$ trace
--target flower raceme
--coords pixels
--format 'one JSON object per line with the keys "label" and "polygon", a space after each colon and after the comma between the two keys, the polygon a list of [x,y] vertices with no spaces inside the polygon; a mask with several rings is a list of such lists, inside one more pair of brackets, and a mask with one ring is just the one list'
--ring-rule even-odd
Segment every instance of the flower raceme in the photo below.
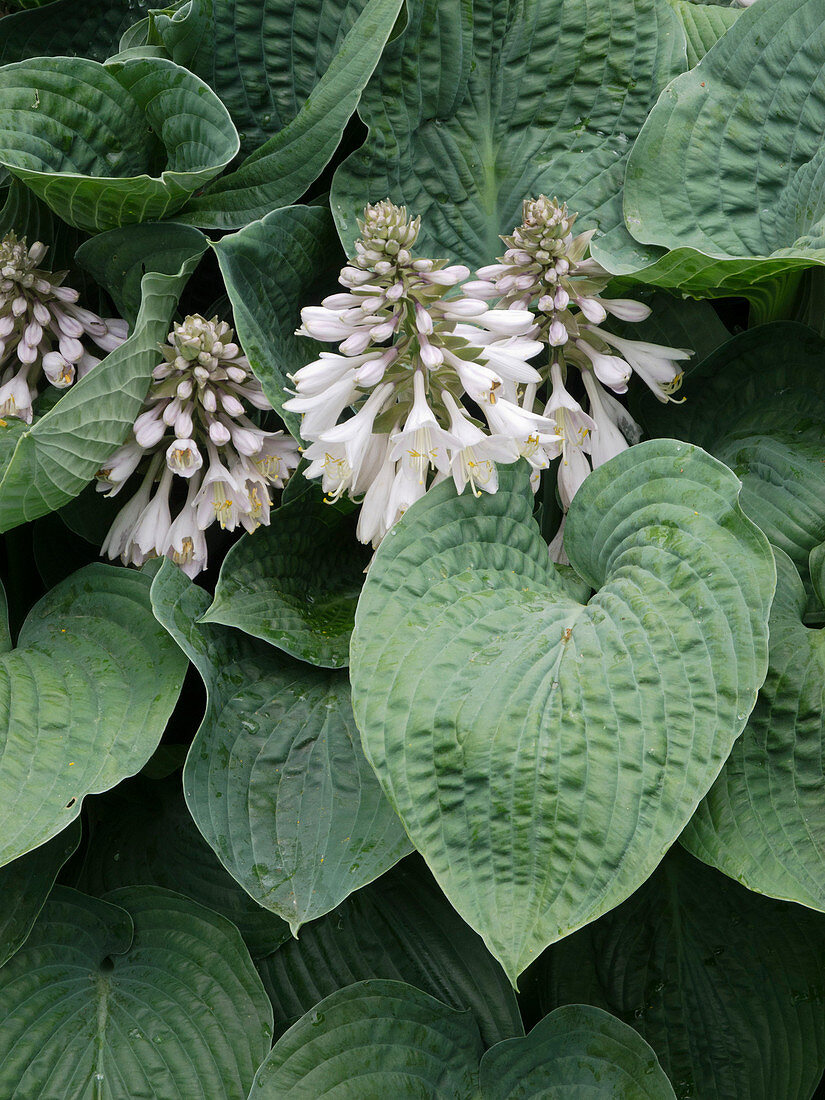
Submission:
{"label": "flower raceme", "polygon": [[[154,368],[152,385],[129,440],[114,452],[98,473],[98,490],[114,497],[140,466],[143,471],[139,489],[117,515],[101,550],[113,559],[119,556],[125,564],[139,565],[152,556],[166,555],[193,578],[207,565],[205,530],[215,522],[232,531],[241,524],[248,532],[269,521],[271,487],[280,488],[298,463],[297,446],[284,432],[264,432],[247,416],[247,405],[262,411],[272,408],[236,342],[229,324],[195,315],[174,326],[162,351],[163,361]],[[173,491],[185,487],[185,499],[173,520]]]}
{"label": "flower raceme", "polygon": [[[603,326],[610,316],[631,324],[647,319],[650,307],[634,300],[603,297],[612,276],[587,254],[593,231],[573,235],[572,228],[577,216],[544,195],[523,202],[522,224],[502,240],[507,247],[499,262],[478,270],[477,279],[464,285],[464,292],[471,298],[516,311],[531,310],[535,316],[534,336],[547,348],[546,361],[539,371],[550,392],[542,413],[554,419],[561,442],[561,458],[557,474],[559,494],[564,513],[589,472],[638,440],[641,433],[637,424],[613,394],[625,394],[631,374],[636,372],[660,401],[671,401],[682,380],[681,362],[691,356],[692,351],[619,337]],[[566,388],[572,370],[580,375],[587,400],[587,412]],[[554,540],[554,557],[564,556],[561,540]]]}
{"label": "flower raceme", "polygon": [[303,310],[300,334],[340,345],[337,353],[326,353],[294,374],[295,394],[284,407],[302,414],[301,435],[306,441],[307,477],[320,479],[328,499],[363,496],[358,538],[375,546],[403,513],[431,484],[452,475],[459,493],[468,483],[474,493],[497,491],[496,461],[512,462],[521,454],[539,470],[560,452],[553,419],[522,407],[519,395],[542,381],[539,372],[526,362],[540,351],[533,314],[527,309],[491,308],[482,301],[450,294],[469,274],[467,267],[415,256],[413,249],[421,222],[387,200],[366,208],[353,259],[341,272],[340,283],[347,289]]}
{"label": "flower raceme", "polygon": [[43,375],[55,388],[64,389],[89,372],[100,360],[82,342],[88,338],[106,355],[126,339],[128,325],[118,318],[102,318],[77,304],[79,292],[62,284],[67,272],[52,272],[39,267],[47,252],[47,247],[39,241],[27,247],[25,238],[19,241],[13,232],[0,239],[0,417],[15,417],[31,423],[33,416],[33,403],[38,394],[38,383]]}
{"label": "flower raceme", "polygon": [[[366,207],[354,254],[338,280],[345,290],[303,310],[299,334],[339,345],[337,353],[327,351],[292,375],[294,395],[284,407],[301,415],[308,478],[320,478],[328,499],[363,497],[357,535],[374,546],[427,486],[452,475],[458,492],[497,491],[496,463],[523,457],[532,465],[534,489],[541,469],[559,456],[558,491],[565,512],[587,473],[639,438],[639,427],[611,393],[623,394],[634,370],[661,400],[670,401],[682,378],[680,363],[692,352],[618,337],[603,326],[609,315],[626,322],[643,321],[651,311],[641,302],[603,297],[611,277],[588,253],[592,232],[572,235],[575,213],[543,196],[523,203],[523,223],[503,240],[508,249],[498,263],[481,269],[471,281],[467,267],[414,256],[421,221],[387,200]],[[571,368],[581,375],[589,412],[565,388]]]}

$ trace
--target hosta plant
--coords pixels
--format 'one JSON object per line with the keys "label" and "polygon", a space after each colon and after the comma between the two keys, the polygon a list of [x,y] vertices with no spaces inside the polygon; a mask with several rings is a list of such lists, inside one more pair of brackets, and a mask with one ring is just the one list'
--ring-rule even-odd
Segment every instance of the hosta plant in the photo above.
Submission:
{"label": "hosta plant", "polygon": [[820,0],[603,0],[178,0],[161,9],[141,0],[5,0],[0,11],[0,1097],[12,1100],[217,1100],[623,1098],[630,1100],[812,1100],[825,1073],[825,362],[822,134],[825,26]]}

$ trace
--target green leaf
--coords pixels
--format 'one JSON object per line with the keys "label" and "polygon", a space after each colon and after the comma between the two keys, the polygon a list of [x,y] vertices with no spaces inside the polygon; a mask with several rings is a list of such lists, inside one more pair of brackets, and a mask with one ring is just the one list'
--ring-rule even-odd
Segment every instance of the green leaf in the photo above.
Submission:
{"label": "green leaf", "polygon": [[687,399],[683,405],[664,405],[646,396],[641,403],[642,418],[651,435],[679,437],[704,447],[733,469],[742,482],[742,509],[764,531],[772,544],[787,552],[811,592],[807,558],[813,547],[825,540],[825,395],[822,390],[822,364],[825,353],[825,339],[803,326],[780,321],[743,332],[721,346],[686,377],[681,393]]}
{"label": "green leaf", "polygon": [[513,5],[481,0],[471,5],[459,0],[410,0],[407,32],[388,46],[358,109],[370,132],[366,144],[335,171],[331,205],[344,246],[349,251],[359,231],[355,222],[366,202],[388,197],[422,217],[421,252],[484,265],[503,250],[498,236],[520,222],[522,199],[542,192],[557,196],[581,214],[581,228],[598,226],[604,233],[622,224],[621,192],[626,156],[661,88],[685,67],[685,42],[681,24],[665,0],[607,0],[597,5],[581,0],[529,0]]}
{"label": "green leaf", "polygon": [[201,251],[183,263],[176,275],[164,275],[153,272],[143,275],[141,309],[129,338],[64,394],[51,410],[30,426],[12,421],[0,431],[0,457],[4,458],[0,483],[0,532],[59,508],[81,492],[105,460],[123,442],[143,404],[154,366],[160,361],[157,345],[165,340],[171,317],[179,296],[199,258]]}
{"label": "green leaf", "polygon": [[312,497],[284,505],[272,513],[270,525],[240,539],[228,553],[222,564],[214,601],[200,621],[234,626],[283,650],[290,655],[319,666],[337,668],[349,664],[349,645],[357,601],[370,555],[355,539],[356,515]]}
{"label": "green leaf", "polygon": [[161,781],[151,781],[141,774],[89,804],[91,834],[81,871],[73,885],[84,892],[100,896],[119,887],[143,884],[172,889],[221,914],[237,926],[252,957],[266,956],[290,936],[287,924],[256,903],[223,868],[212,850],[198,831],[184,801],[180,775],[176,773]]}
{"label": "green leaf", "polygon": [[3,899],[3,906],[0,912],[0,968],[4,965],[24,943],[51,890],[60,869],[78,847],[81,836],[81,827],[79,819],[45,844],[0,869],[0,895]]}
{"label": "green leaf", "polygon": [[351,650],[352,700],[365,751],[406,829],[452,904],[499,958],[512,982],[542,949],[620,903],[648,877],[710,786],[747,719],[767,668],[767,618],[776,580],[769,543],[737,506],[739,483],[729,470],[701,450],[670,440],[656,440],[629,449],[592,473],[578,492],[568,515],[565,546],[574,569],[597,592],[585,606],[569,596],[552,567],[535,522],[525,470],[504,471],[497,494],[478,500],[443,483],[414,505],[384,540],[370,568],[357,611]]}
{"label": "green leaf", "polygon": [[293,121],[333,61],[342,41],[365,6],[368,0],[303,0],[298,8],[291,0],[191,0],[173,13],[155,12],[153,19],[156,34],[175,62],[189,69],[208,82],[227,107],[239,131],[244,155],[254,150]]}
{"label": "green leaf", "polygon": [[163,218],[180,210],[194,192],[215,177],[238,152],[238,136],[224,106],[202,81],[173,62],[158,58],[137,58],[105,65],[81,58],[37,58],[0,68],[0,161],[69,224],[92,233],[131,223]]}
{"label": "green leaf", "polygon": [[353,891],[373,880],[410,851],[410,844],[362,754],[351,706],[349,684],[344,673],[314,668],[289,658],[272,647],[224,627],[195,625],[209,603],[209,595],[186,580],[178,569],[166,561],[153,584],[153,605],[157,616],[198,669],[207,686],[208,708],[183,768],[186,803],[198,827],[225,867],[257,902],[288,921],[294,933],[306,921],[327,913]]}
{"label": "green leaf", "polygon": [[282,1036],[257,1072],[249,1100],[307,1100],[311,1097],[333,1096],[338,1100],[356,1100],[387,1095],[458,1100],[477,1100],[477,1065],[483,1048],[472,1014],[452,1009],[412,986],[392,981],[375,980],[355,983],[325,998]]}
{"label": "green leaf", "polygon": [[[279,207],[296,202],[319,176],[334,154],[346,126],[379,59],[401,9],[404,0],[368,0],[356,21],[333,56],[329,66],[293,120],[258,147],[236,170],[223,178],[190,203],[184,217],[189,223],[206,228],[237,229]],[[323,33],[323,28],[315,27],[312,13],[308,10],[299,17],[304,26],[313,26],[313,33]],[[257,3],[254,13],[256,32],[259,36],[260,7]],[[254,78],[260,87],[261,73],[255,68]],[[282,12],[288,6],[281,0],[276,3]],[[223,18],[231,19],[232,11],[227,9]],[[294,5],[290,5],[292,18],[295,22]]]}
{"label": "green leaf", "polygon": [[505,974],[475,933],[459,918],[417,857],[411,857],[354,894],[326,916],[303,927],[299,939],[292,939],[256,964],[275,1008],[276,1033],[316,1005],[319,1000],[355,981],[375,978],[395,979],[409,983],[456,1009],[471,1009],[486,1047],[524,1032],[516,998]]}
{"label": "green leaf", "polygon": [[810,1100],[825,1065],[825,1014],[821,1005],[825,976],[825,922],[819,914],[753,894],[675,847],[651,878],[624,905],[547,952],[538,965],[535,978],[544,1012],[564,1003],[589,1003],[605,1009],[634,1027],[655,1050],[680,1100],[779,1100]]}
{"label": "green leaf", "polygon": [[3,24],[3,34],[0,43],[0,65],[44,55],[83,56],[102,62],[117,49],[121,35],[150,5],[149,0],[86,0],[81,5],[74,0],[59,0],[47,6],[7,16]]}
{"label": "green leaf", "polygon": [[651,1048],[632,1028],[601,1010],[588,1005],[571,1005],[559,1008],[540,1021],[527,1037],[510,1039],[485,1052],[480,1065],[480,1083],[483,1100],[569,1100],[574,1096],[597,1100],[675,1100],[674,1091]]}
{"label": "green leaf", "polygon": [[155,223],[151,222],[114,229],[97,235],[89,239],[78,248],[75,258],[113,298],[119,315],[133,325],[140,310],[142,276],[149,271],[171,276],[176,274],[191,257],[202,255],[207,245],[206,238],[196,229],[171,222]]}
{"label": "green leaf", "polygon": [[0,867],[52,838],[78,816],[84,796],[108,789],[140,769],[158,744],[179,692],[186,666],[179,652],[152,617],[149,602],[149,577],[134,571],[96,564],[84,568],[50,591],[31,611],[21,629],[16,650],[0,655]]}
{"label": "green leaf", "polygon": [[730,28],[744,9],[710,4],[696,3],[691,0],[668,0],[682,23],[687,41],[687,61],[690,68],[694,67],[709,50]]}
{"label": "green leaf", "polygon": [[62,887],[53,892],[24,947],[0,971],[0,999],[8,1009],[0,1039],[0,1088],[5,1096],[58,1100],[82,1096],[110,1100],[153,1100],[160,1097],[246,1099],[256,1068],[268,1050],[272,1027],[271,1009],[237,930],[227,920],[177,894],[146,886],[118,891],[101,901]]}
{"label": "green leaf", "polygon": [[770,0],[747,9],[695,68],[673,80],[652,111],[628,159],[624,203],[626,225],[636,241],[670,251],[667,256],[646,258],[627,241],[612,252],[610,242],[596,246],[595,255],[614,273],[635,272],[636,279],[662,286],[677,286],[700,297],[749,292],[751,284],[825,262],[825,195],[822,184],[823,153],[817,98],[825,67],[825,28],[817,0]]}
{"label": "green leaf", "polygon": [[316,301],[322,296],[343,261],[329,209],[318,206],[296,206],[278,210],[213,244],[232,306],[238,339],[269,399],[294,437],[299,438],[300,415],[282,409],[288,397],[289,375],[316,357],[324,347],[313,340],[295,335],[302,306]]}
{"label": "green leaf", "polygon": [[770,654],[768,675],[743,735],[737,742],[721,773],[680,839],[693,854],[755,891],[825,911],[825,779],[821,765],[825,747],[825,632],[806,628],[802,622],[806,604],[806,593],[792,562],[781,550],[775,549],[779,582],[770,617]]}

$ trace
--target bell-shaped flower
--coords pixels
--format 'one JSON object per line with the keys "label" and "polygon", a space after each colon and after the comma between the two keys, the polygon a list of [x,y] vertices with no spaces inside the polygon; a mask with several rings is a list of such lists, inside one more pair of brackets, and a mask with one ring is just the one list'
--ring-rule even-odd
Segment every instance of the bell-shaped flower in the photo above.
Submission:
{"label": "bell-shaped flower", "polygon": [[397,465],[390,458],[392,432],[385,439],[383,450],[378,456],[375,473],[365,493],[361,506],[356,532],[357,538],[363,543],[377,547],[387,530],[387,514],[391,495],[397,472]]}
{"label": "bell-shaped flower", "polygon": [[607,343],[617,349],[632,368],[643,380],[658,399],[663,402],[674,400],[670,395],[680,387],[683,375],[682,369],[676,364],[691,357],[693,353],[689,350],[622,338],[598,327],[591,330],[596,333]]}
{"label": "bell-shaped flower", "polygon": [[171,443],[166,452],[166,463],[169,469],[180,476],[186,478],[190,478],[203,466],[203,459],[196,442],[192,439],[176,439]]}
{"label": "bell-shaped flower", "polygon": [[118,494],[137,467],[146,452],[135,442],[121,445],[106,461],[99,470],[96,476],[98,480],[97,491],[104,493],[108,497],[112,497]]}
{"label": "bell-shaped flower", "polygon": [[208,555],[205,535],[198,525],[194,503],[197,488],[196,483],[190,482],[186,503],[180,513],[170,526],[163,544],[162,553],[180,567],[187,576],[193,578],[206,568]]}
{"label": "bell-shaped flower", "polygon": [[598,351],[590,342],[583,338],[575,340],[575,345],[590,361],[597,378],[616,393],[623,393],[627,391],[627,384],[631,374],[631,369],[628,363],[621,358]]}
{"label": "bell-shaped flower", "polygon": [[590,450],[591,462],[594,469],[606,462],[628,448],[628,443],[605,400],[605,394],[592,372],[585,370],[583,374],[583,381],[589,398],[591,415],[595,423],[590,435]]}
{"label": "bell-shaped flower", "polygon": [[457,493],[461,494],[469,481],[473,495],[480,496],[480,490],[495,494],[498,487],[497,462],[509,463],[518,460],[519,450],[514,440],[503,435],[488,435],[470,419],[463,409],[447,391],[442,391],[442,398],[450,416],[450,432],[460,444],[451,451],[451,470]]}
{"label": "bell-shaped flower", "polygon": [[[106,536],[101,548],[101,555],[106,555],[112,560],[125,555],[130,543],[139,518],[149,502],[154,478],[154,469],[150,467],[136,493],[119,511]],[[125,557],[124,563],[129,564]],[[141,560],[135,564],[142,564]]]}
{"label": "bell-shaped flower", "polygon": [[297,396],[286,401],[283,406],[286,410],[303,414],[301,433],[305,439],[312,440],[317,439],[321,434],[334,426],[345,407],[352,403],[358,395],[358,391],[350,376],[346,375],[322,392],[312,396]]}
{"label": "bell-shaped flower", "polygon": [[0,418],[7,417],[18,417],[27,423],[31,423],[33,418],[32,395],[28,382],[25,366],[0,387]]}
{"label": "bell-shaped flower", "polygon": [[418,477],[420,483],[424,486],[429,466],[445,472],[450,468],[449,450],[457,445],[457,440],[440,426],[426,400],[423,371],[416,371],[414,378],[414,396],[413,405],[402,430],[393,437],[393,449],[390,456],[393,461],[400,460],[403,468]]}
{"label": "bell-shaped flower", "polygon": [[217,520],[222,528],[232,531],[238,524],[240,515],[249,510],[249,501],[243,483],[239,483],[230,471],[220,460],[217,450],[214,445],[208,444],[210,461],[199,490],[192,501],[195,506],[198,526],[204,530]]}
{"label": "bell-shaped flower", "polygon": [[384,409],[395,389],[393,383],[385,383],[376,387],[354,416],[323,433],[318,442],[327,446],[334,444],[343,444],[351,473],[351,483],[356,483],[365,458],[368,453],[375,419]]}
{"label": "bell-shaped flower", "polygon": [[165,541],[171,525],[171,516],[169,502],[169,495],[173,474],[168,468],[163,471],[156,493],[140,514],[134,529],[131,541],[144,556],[149,557],[162,554]]}
{"label": "bell-shaped flower", "polygon": [[320,477],[325,499],[329,502],[337,501],[353,482],[353,471],[345,442],[328,443],[319,440],[309,445],[304,451],[304,456],[308,463],[304,476],[311,480]]}

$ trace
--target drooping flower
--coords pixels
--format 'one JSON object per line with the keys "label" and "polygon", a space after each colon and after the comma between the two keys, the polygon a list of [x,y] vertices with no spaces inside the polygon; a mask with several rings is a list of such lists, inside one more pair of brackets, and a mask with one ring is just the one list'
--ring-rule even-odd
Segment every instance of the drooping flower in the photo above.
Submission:
{"label": "drooping flower", "polygon": [[[301,434],[308,443],[306,477],[320,479],[329,500],[346,493],[363,502],[357,537],[376,546],[399,516],[434,482],[452,473],[457,487],[497,489],[496,463],[514,461],[520,452],[547,465],[557,443],[552,420],[518,405],[518,388],[538,384],[542,376],[528,362],[543,346],[534,338],[535,318],[528,309],[492,309],[482,301],[453,293],[470,272],[466,267],[414,255],[421,221],[407,217],[406,209],[385,201],[366,207],[354,253],[338,280],[347,289],[303,310],[299,334],[340,345],[337,353],[325,353],[294,373],[294,395],[284,407],[302,415]],[[487,431],[471,421],[463,399],[474,402],[487,424]]]}
{"label": "drooping flower", "polygon": [[[203,532],[215,522],[232,531],[240,525],[249,531],[269,522],[270,489],[281,488],[300,458],[295,443],[282,432],[266,432],[247,416],[248,406],[265,411],[271,407],[227,323],[193,314],[173,327],[154,372],[150,390],[128,440],[110,456],[98,472],[98,490],[115,496],[147,456],[150,462],[139,491],[116,517],[102,550],[111,558],[120,556],[126,564],[140,564],[149,557],[166,555],[193,577],[207,565],[207,549]],[[186,484],[186,496],[176,516],[176,492]]]}
{"label": "drooping flower", "polygon": [[106,355],[127,338],[126,322],[116,318],[104,319],[77,304],[79,295],[76,290],[62,285],[68,272],[52,272],[38,266],[47,254],[47,247],[40,241],[29,246],[12,232],[0,240],[0,417],[17,417],[30,423],[41,377],[57,388],[65,389],[95,366],[101,360],[89,351],[83,341],[90,340]]}

